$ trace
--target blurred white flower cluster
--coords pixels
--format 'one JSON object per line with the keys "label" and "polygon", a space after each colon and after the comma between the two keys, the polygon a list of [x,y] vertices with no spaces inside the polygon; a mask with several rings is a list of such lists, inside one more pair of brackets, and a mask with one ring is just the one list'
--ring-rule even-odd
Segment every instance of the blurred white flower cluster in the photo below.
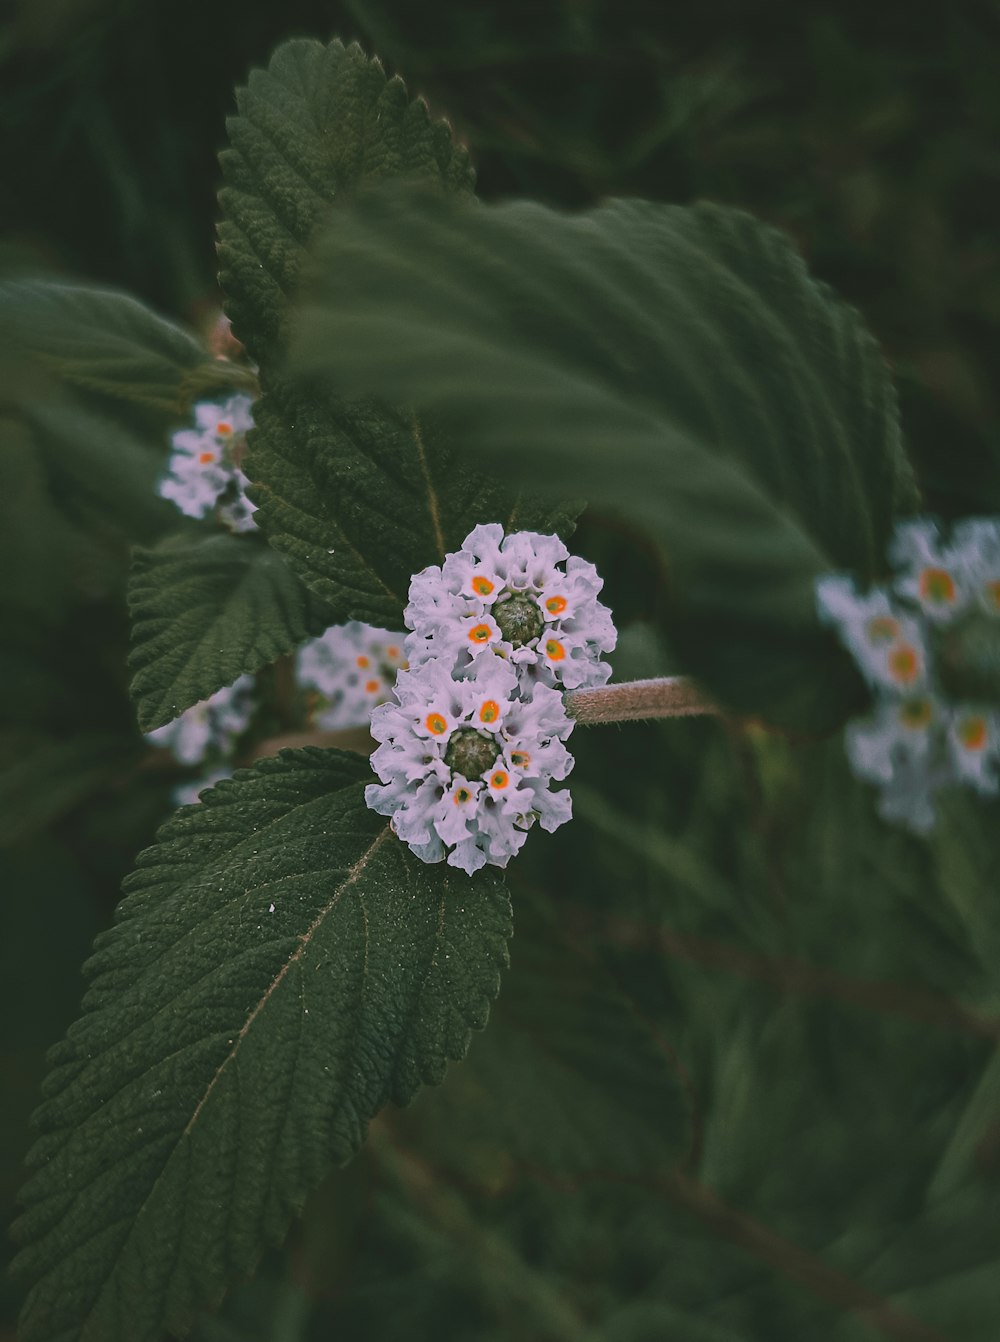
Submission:
{"label": "blurred white flower cluster", "polygon": [[574,726],[563,705],[562,690],[604,684],[611,674],[602,654],[614,648],[616,636],[609,610],[596,599],[603,585],[592,564],[570,555],[558,537],[520,531],[505,537],[502,525],[476,526],[460,549],[413,577],[404,620],[411,631],[402,649],[409,668],[397,676],[394,698],[373,712],[371,732],[380,744],[371,761],[380,782],[365,789],[369,807],[391,817],[396,834],[425,862],[444,861],[471,874],[487,863],[503,867],[522,845],[534,821],[552,831],[571,817],[570,795],[550,786],[568,776],[574,762],[564,743]]}
{"label": "blurred white flower cluster", "polygon": [[[307,697],[307,718],[310,726],[326,729],[368,727],[373,708],[390,698],[398,667],[404,666],[403,649],[405,635],[354,622],[328,628],[324,634],[302,645],[295,658],[295,682]],[[242,675],[233,685],[188,708],[168,724],[145,735],[150,744],[169,751],[181,764],[210,766],[202,777],[174,788],[172,796],[176,806],[197,802],[202,791],[232,775],[236,749],[256,707],[254,677]]]}
{"label": "blurred white flower cluster", "polygon": [[1000,791],[1000,560],[1000,519],[969,519],[955,525],[946,540],[933,520],[919,519],[899,523],[888,554],[896,574],[891,583],[859,595],[849,577],[834,574],[818,581],[817,596],[821,618],[834,626],[875,693],[874,713],[847,726],[846,747],[855,774],[879,786],[878,810],[884,819],[926,834],[935,821],[935,796],[942,787],[964,785],[989,796]]}
{"label": "blurred white flower cluster", "polygon": [[211,401],[199,402],[194,406],[195,427],[173,433],[171,440],[172,450],[167,469],[158,486],[159,495],[173,502],[186,516],[201,518],[214,509],[221,521],[234,533],[257,530],[253,515],[256,509],[246,496],[248,480],[240,465],[246,449],[246,434],[253,426],[251,397],[239,392],[221,403]]}

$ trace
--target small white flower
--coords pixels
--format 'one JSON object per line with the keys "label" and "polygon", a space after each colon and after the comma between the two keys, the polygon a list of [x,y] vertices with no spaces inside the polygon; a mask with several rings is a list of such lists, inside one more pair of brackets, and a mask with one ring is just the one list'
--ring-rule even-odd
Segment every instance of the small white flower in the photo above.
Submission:
{"label": "small white flower", "polygon": [[611,675],[611,667],[601,657],[615,647],[616,633],[609,609],[596,598],[604,585],[593,565],[569,553],[559,537],[521,531],[505,537],[501,524],[478,525],[466,538],[460,551],[449,554],[442,565],[429,566],[412,579],[404,620],[412,632],[406,640],[406,657],[415,669],[433,659],[448,659],[456,676],[467,676],[484,655],[505,658],[515,667],[523,690],[537,684],[566,689],[603,685]]}
{"label": "small white flower", "polygon": [[861,777],[880,784],[891,784],[901,762],[925,762],[947,719],[945,707],[932,695],[921,695],[910,698],[881,700],[871,717],[850,722],[846,730],[847,753],[854,772]]}
{"label": "small white flower", "polygon": [[843,575],[835,574],[822,577],[817,583],[817,600],[821,619],[837,628],[841,640],[852,653],[861,671],[872,684],[899,693],[912,693],[926,683],[928,678],[928,656],[923,629],[918,618],[908,612],[884,590],[876,587],[863,595],[857,594],[852,579]]}
{"label": "small white flower", "polygon": [[239,392],[223,402],[198,402],[194,408],[196,428],[181,430],[171,436],[172,452],[166,471],[158,486],[160,495],[174,503],[185,515],[200,518],[219,506],[219,516],[232,531],[256,530],[253,514],[257,509],[246,496],[247,478],[240,466],[248,431],[253,425],[250,396]]}
{"label": "small white flower", "polygon": [[312,713],[312,720],[319,728],[334,729],[368,725],[373,708],[390,698],[398,670],[406,665],[403,651],[405,635],[357,622],[332,626],[319,637],[308,642],[299,649],[296,660],[297,682],[317,692],[318,702]]}
{"label": "small white flower", "polygon": [[983,794],[993,795],[1000,791],[1000,714],[997,710],[963,704],[954,711],[948,732],[948,744],[951,760],[959,779]]}
{"label": "small white flower", "polygon": [[992,616],[1000,616],[1000,518],[972,518],[957,523],[952,532],[952,544],[972,597],[980,607]]}
{"label": "small white flower", "polygon": [[516,670],[500,656],[476,659],[462,679],[453,678],[450,659],[427,660],[419,669],[399,672],[394,701],[383,704],[372,715],[371,733],[380,744],[372,757],[372,766],[382,783],[366,787],[366,804],[381,814],[390,815],[397,835],[425,862],[443,861],[471,873],[488,862],[503,868],[524,843],[527,831],[535,821],[552,831],[571,817],[569,793],[551,793],[550,782],[566,778],[574,761],[563,743],[573,729],[559,692],[543,684],[533,685],[530,700],[521,697]]}
{"label": "small white flower", "polygon": [[181,762],[187,764],[201,763],[208,755],[227,755],[232,748],[236,740],[246,729],[253,711],[252,693],[254,686],[254,678],[244,674],[230,686],[218,691],[208,699],[190,707],[171,722],[146,734],[146,739],[155,746],[168,750]]}
{"label": "small white flower", "polygon": [[937,623],[948,622],[969,606],[970,596],[967,567],[958,548],[942,543],[937,525],[930,519],[919,518],[898,523],[889,550],[889,557],[898,574],[893,584],[897,593],[915,604],[930,621]]}

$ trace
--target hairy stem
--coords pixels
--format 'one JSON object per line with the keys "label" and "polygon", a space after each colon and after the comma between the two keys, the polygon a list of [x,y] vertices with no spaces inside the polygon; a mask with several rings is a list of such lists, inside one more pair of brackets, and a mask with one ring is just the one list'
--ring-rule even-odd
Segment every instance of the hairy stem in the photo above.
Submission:
{"label": "hairy stem", "polygon": [[597,688],[569,691],[564,698],[567,713],[582,724],[594,724],[646,719],[715,714],[721,712],[691,680],[685,677],[669,677],[612,684]]}

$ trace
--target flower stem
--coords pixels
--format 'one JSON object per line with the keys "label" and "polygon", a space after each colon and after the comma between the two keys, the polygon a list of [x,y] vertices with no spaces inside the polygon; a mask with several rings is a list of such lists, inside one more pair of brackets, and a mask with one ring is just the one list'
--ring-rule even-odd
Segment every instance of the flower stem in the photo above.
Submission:
{"label": "flower stem", "polygon": [[719,710],[690,679],[683,677],[669,677],[612,684],[597,688],[570,691],[563,697],[567,713],[583,725],[644,719],[719,714]]}

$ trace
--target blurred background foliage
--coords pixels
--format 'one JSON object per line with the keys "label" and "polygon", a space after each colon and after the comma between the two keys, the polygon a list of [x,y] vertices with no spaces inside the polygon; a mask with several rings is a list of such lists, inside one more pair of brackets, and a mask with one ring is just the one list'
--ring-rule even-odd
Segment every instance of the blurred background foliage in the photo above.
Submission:
{"label": "blurred background foliage", "polygon": [[[511,875],[517,910],[558,964],[584,966],[561,996],[579,1005],[550,1039],[518,1019],[517,1006],[552,976],[514,948],[514,969],[491,1028],[441,1090],[376,1124],[368,1151],[317,1193],[287,1246],[195,1332],[201,1342],[339,1338],[614,1339],[623,1342],[857,1342],[878,1337],[993,1342],[1000,1324],[996,1279],[1000,1191],[999,912],[996,902],[996,805],[954,807],[930,847],[880,825],[833,742],[790,745],[709,722],[578,732],[574,826],[530,845]],[[286,36],[356,38],[451,121],[471,152],[484,199],[525,195],[570,208],[622,193],[681,203],[704,197],[742,206],[791,232],[817,274],[862,310],[892,362],[926,510],[947,516],[1000,511],[1000,83],[1000,16],[995,5],[703,3],[685,8],[620,0],[485,3],[195,4],[182,0],[18,0],[0,33],[0,124],[4,124],[0,270],[57,273],[118,286],[205,332],[220,304],[213,273],[217,159],[234,86]],[[167,811],[171,778],[148,766],[126,694],[124,587],[130,542],[153,540],[172,520],[151,496],[161,441],[112,407],[31,386],[16,350],[0,349],[0,544],[3,548],[0,759],[1,1013],[0,1198],[9,1220],[46,1049],[76,1012],[85,948],[112,913],[120,880]],[[643,618],[655,609],[655,568],[625,534],[597,512],[580,527],[577,546],[606,573],[608,601],[629,630],[615,664],[618,677],[670,672],[670,650]],[[602,1022],[627,1016],[642,1042],[597,1044]],[[679,1079],[688,1103],[680,1165],[670,1109]],[[13,1336],[14,1293],[0,1285],[0,1337]],[[726,1208],[698,1204],[693,1188],[712,1188]],[[124,472],[122,435],[143,437]]]}

